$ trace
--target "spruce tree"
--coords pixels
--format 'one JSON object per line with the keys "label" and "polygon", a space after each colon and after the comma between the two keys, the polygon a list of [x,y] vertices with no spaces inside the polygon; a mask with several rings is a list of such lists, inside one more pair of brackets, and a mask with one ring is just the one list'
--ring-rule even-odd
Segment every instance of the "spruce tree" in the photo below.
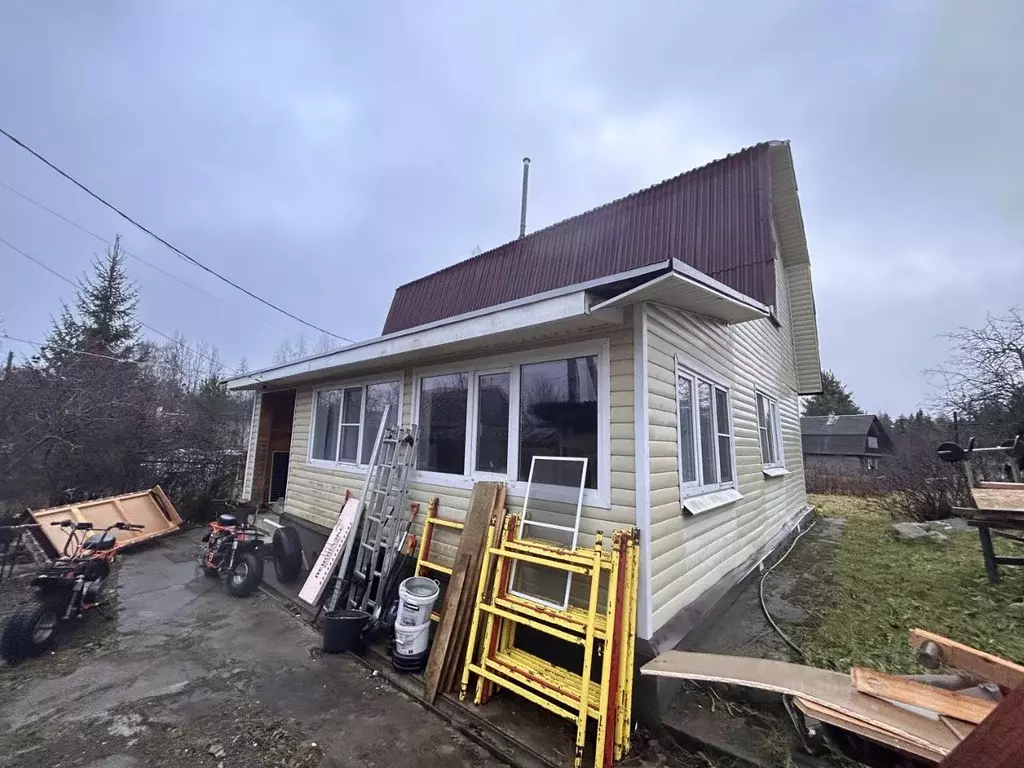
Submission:
{"label": "spruce tree", "polygon": [[139,340],[140,327],[135,318],[139,295],[134,284],[129,280],[125,266],[125,258],[118,235],[115,239],[113,246],[106,251],[105,258],[97,258],[93,264],[94,274],[81,281],[77,293],[76,304],[82,330],[82,347],[87,351],[122,357],[130,356],[134,344]]}
{"label": "spruce tree", "polygon": [[51,317],[51,329],[47,336],[46,343],[40,348],[40,356],[46,365],[52,367],[60,364],[83,348],[84,329],[66,303],[62,302],[60,314],[58,318]]}
{"label": "spruce tree", "polygon": [[803,416],[812,416],[843,415],[862,414],[861,410],[854,401],[852,394],[848,392],[837,376],[830,370],[822,371],[822,392],[807,399],[804,406]]}

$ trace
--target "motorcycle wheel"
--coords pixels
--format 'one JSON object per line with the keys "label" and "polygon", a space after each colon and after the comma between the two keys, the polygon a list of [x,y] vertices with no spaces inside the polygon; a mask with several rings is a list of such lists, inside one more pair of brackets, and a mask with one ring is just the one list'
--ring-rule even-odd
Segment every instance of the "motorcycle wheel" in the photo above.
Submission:
{"label": "motorcycle wheel", "polygon": [[50,602],[40,600],[36,600],[22,606],[9,617],[0,636],[0,655],[10,663],[14,664],[36,655],[51,647],[56,640],[60,617],[57,606]]}
{"label": "motorcycle wheel", "polygon": [[255,553],[247,550],[241,554],[231,571],[228,581],[229,592],[235,597],[246,597],[255,592],[262,580],[264,563],[262,558]]}

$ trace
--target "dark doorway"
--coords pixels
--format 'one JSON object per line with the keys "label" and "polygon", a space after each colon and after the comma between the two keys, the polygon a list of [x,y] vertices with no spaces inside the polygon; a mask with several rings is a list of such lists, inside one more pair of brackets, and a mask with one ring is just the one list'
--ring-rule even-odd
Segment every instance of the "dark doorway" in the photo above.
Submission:
{"label": "dark doorway", "polygon": [[267,501],[272,502],[285,498],[288,475],[289,455],[289,451],[276,451],[272,453],[271,466],[270,491]]}

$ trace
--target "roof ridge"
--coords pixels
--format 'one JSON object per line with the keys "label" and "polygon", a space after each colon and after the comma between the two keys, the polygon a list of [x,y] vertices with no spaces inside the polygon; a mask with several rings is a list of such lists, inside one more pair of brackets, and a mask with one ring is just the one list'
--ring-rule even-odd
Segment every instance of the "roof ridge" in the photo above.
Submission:
{"label": "roof ridge", "polygon": [[690,176],[705,172],[714,166],[720,165],[743,155],[788,142],[787,140],[766,140],[731,153],[646,187],[569,217],[529,233],[523,237],[510,240],[484,251],[398,286],[396,292],[400,289],[440,275],[470,262],[489,256],[498,251],[521,240],[525,240],[616,205],[629,201]]}

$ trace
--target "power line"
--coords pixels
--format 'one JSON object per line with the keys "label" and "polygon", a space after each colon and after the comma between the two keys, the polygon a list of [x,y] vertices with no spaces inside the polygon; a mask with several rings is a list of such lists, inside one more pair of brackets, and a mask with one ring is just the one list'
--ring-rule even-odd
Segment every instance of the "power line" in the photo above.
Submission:
{"label": "power line", "polygon": [[132,218],[24,143],[0,127],[0,133],[26,151],[109,209],[168,248],[182,258],[251,297],[298,322],[320,332],[351,343],[356,343],[351,339],[328,331],[293,314],[243,287],[192,257]]}
{"label": "power line", "polygon": [[[197,356],[224,367],[239,375],[246,375],[246,374],[226,365],[220,360],[191,348],[182,342],[143,322],[136,320],[140,326],[177,345]],[[0,243],[13,250],[77,290],[81,286],[38,259],[0,237]]]}
{"label": "power line", "polygon": [[[0,180],[0,186],[31,204],[34,205],[110,247],[114,244],[82,225],[70,219],[4,182]],[[223,302],[223,299],[203,289],[123,248],[123,253],[156,271],[218,302]],[[257,319],[264,323],[273,327],[266,319],[257,315]]]}
{"label": "power line", "polygon": [[114,361],[119,363],[140,365],[140,361],[129,360],[85,351],[53,344],[48,342],[39,342],[27,340],[12,336],[6,333],[1,333],[0,338],[8,339],[30,345],[38,349],[43,347],[55,349],[81,355]]}

